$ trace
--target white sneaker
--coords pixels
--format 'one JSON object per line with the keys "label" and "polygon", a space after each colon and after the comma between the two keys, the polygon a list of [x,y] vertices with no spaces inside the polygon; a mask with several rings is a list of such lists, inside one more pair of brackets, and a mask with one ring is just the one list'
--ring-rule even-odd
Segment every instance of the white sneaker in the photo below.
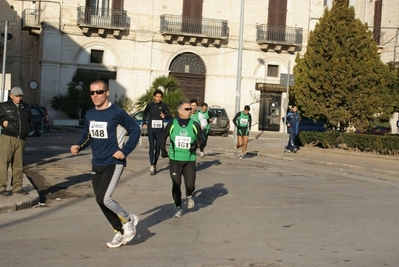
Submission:
{"label": "white sneaker", "polygon": [[205,154],[204,156],[204,152],[200,152],[200,157],[203,158],[204,158]]}
{"label": "white sneaker", "polygon": [[118,230],[115,235],[112,241],[111,242],[107,242],[106,245],[110,248],[116,248],[120,247],[123,243],[123,236]]}
{"label": "white sneaker", "polygon": [[130,221],[127,222],[122,225],[123,231],[124,229],[123,240],[123,244],[126,244],[130,242],[134,237],[136,233],[136,226],[138,223],[138,218],[136,215],[132,214],[130,214],[129,217],[130,217]]}
{"label": "white sneaker", "polygon": [[235,149],[234,155],[237,157],[238,155],[238,149]]}
{"label": "white sneaker", "polygon": [[149,174],[152,175],[156,174],[155,173],[155,167],[154,166],[150,166]]}
{"label": "white sneaker", "polygon": [[173,217],[174,218],[181,218],[182,216],[182,208],[179,206],[175,208],[175,213]]}
{"label": "white sneaker", "polygon": [[241,154],[239,158],[242,159],[244,159],[244,154]]}
{"label": "white sneaker", "polygon": [[192,197],[193,196],[189,196],[188,198],[187,196],[187,207],[188,209],[192,209],[194,207],[195,203],[195,202]]}

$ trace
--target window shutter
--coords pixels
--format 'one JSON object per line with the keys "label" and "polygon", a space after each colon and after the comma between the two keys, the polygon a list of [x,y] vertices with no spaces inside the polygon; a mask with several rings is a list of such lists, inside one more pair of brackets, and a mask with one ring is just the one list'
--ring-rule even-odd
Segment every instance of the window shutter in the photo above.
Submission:
{"label": "window shutter", "polygon": [[116,11],[123,11],[124,9],[124,0],[113,0],[113,2],[112,9]]}
{"label": "window shutter", "polygon": [[373,37],[377,44],[380,45],[381,29],[382,8],[382,0],[377,0],[375,3],[374,16],[373,35]]}
{"label": "window shutter", "polygon": [[280,26],[285,27],[286,25],[287,2],[287,0],[270,0],[269,2],[268,15],[268,25],[271,26]]}
{"label": "window shutter", "polygon": [[197,18],[202,18],[203,0],[183,0],[183,12],[182,16],[184,17]]}

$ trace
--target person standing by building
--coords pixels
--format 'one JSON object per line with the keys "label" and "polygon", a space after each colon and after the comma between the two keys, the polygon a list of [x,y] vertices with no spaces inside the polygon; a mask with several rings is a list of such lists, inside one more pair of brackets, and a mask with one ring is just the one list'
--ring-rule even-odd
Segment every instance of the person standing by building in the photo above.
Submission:
{"label": "person standing by building", "polygon": [[295,142],[297,138],[300,118],[298,113],[297,112],[298,109],[296,105],[293,105],[291,109],[287,114],[286,119],[287,131],[289,135],[289,138],[288,143],[284,152],[291,152],[295,153],[297,150],[296,145],[295,147]]}
{"label": "person standing by building", "polygon": [[249,135],[250,129],[251,131],[252,119],[250,112],[249,114],[250,109],[250,105],[246,105],[243,111],[238,112],[233,119],[233,124],[236,126],[237,130],[237,143],[235,152],[235,156],[237,156],[239,151],[240,146],[242,148],[241,150],[240,159],[243,159],[246,153]]}
{"label": "person standing by building", "polygon": [[200,157],[205,157],[204,150],[205,146],[206,148],[208,138],[210,131],[210,124],[211,122],[212,124],[214,115],[208,109],[208,105],[207,103],[203,103],[201,106],[201,110],[198,112],[201,113],[203,117],[206,121],[207,122],[205,127],[203,129],[204,142],[203,146],[200,147]]}
{"label": "person standing by building", "polygon": [[[91,83],[90,88],[90,93],[94,106],[86,112],[82,136],[76,145],[72,145],[70,149],[72,154],[76,155],[91,144],[93,158],[92,159],[92,184],[97,202],[106,218],[114,229],[115,235],[112,241],[105,244],[110,248],[116,248],[131,241],[135,235],[138,218],[135,214],[130,214],[122,208],[120,204],[112,199],[112,195],[121,176],[123,170],[126,165],[126,158],[135,148],[139,140],[141,132],[140,128],[130,116],[123,110],[117,106],[108,101],[109,93],[107,84],[101,80],[96,80]],[[126,135],[130,138],[124,145],[124,138]]]}
{"label": "person standing by building", "polygon": [[[150,170],[150,175],[156,175],[156,167],[160,154],[160,142],[162,134],[164,127],[164,119],[168,119],[172,118],[168,107],[162,100],[163,96],[163,92],[157,88],[153,94],[153,102],[148,103],[144,110],[143,115],[143,122],[142,127],[148,129],[149,150]],[[148,116],[148,124],[147,121],[147,114]]]}
{"label": "person standing by building", "polygon": [[[201,132],[201,128],[199,124],[190,118],[191,107],[189,102],[184,101],[177,104],[178,117],[168,124],[163,132],[161,144],[162,157],[164,158],[169,157],[169,163],[170,175],[172,182],[172,195],[175,206],[175,213],[173,217],[178,218],[182,217],[181,191],[182,175],[184,178],[184,182],[186,189],[187,208],[190,209],[194,207],[195,203],[193,197],[193,193],[195,189],[196,175],[196,150],[203,144],[204,140]],[[166,141],[169,136],[170,138],[169,153],[166,149]]]}
{"label": "person standing by building", "polygon": [[[25,195],[29,194],[22,188],[23,176],[23,155],[26,143],[26,138],[30,132],[34,130],[34,119],[29,106],[22,101],[23,95],[22,89],[18,87],[13,87],[10,92],[10,100],[6,102],[0,103],[0,125],[2,126],[2,130],[0,140],[1,147],[0,152],[0,194],[4,196],[10,196],[14,193]],[[12,191],[7,191],[8,177],[8,168],[11,163],[12,171]]]}
{"label": "person standing by building", "polygon": [[397,133],[399,133],[399,117],[396,123],[397,129]]}

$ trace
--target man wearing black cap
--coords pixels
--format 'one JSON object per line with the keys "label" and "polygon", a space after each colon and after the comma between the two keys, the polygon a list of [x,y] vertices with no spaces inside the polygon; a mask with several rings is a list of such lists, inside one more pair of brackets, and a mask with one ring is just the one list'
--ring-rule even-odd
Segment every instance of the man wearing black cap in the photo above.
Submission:
{"label": "man wearing black cap", "polygon": [[[34,128],[34,119],[29,106],[22,102],[23,92],[21,88],[17,87],[13,87],[10,92],[10,100],[6,102],[0,103],[0,125],[2,126],[2,130],[0,138],[0,143],[1,147],[0,152],[0,195],[9,196],[13,193],[23,194],[24,195],[29,194],[22,188],[23,174],[23,154],[27,136]],[[7,191],[8,175],[8,170],[9,164],[11,164],[12,170],[12,191]]]}

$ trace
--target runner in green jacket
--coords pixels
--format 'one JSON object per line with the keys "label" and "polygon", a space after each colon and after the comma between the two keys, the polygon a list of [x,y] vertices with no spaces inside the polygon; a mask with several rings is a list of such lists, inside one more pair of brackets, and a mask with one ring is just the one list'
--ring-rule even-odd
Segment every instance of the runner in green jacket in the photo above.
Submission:
{"label": "runner in green jacket", "polygon": [[[196,149],[202,145],[204,141],[200,125],[190,118],[191,110],[192,109],[189,102],[181,102],[177,105],[178,117],[167,125],[163,133],[161,141],[161,157],[165,158],[169,157],[170,174],[172,181],[172,194],[176,210],[174,216],[176,218],[180,218],[182,215],[181,194],[181,188],[182,176],[183,176],[186,189],[187,207],[189,209],[193,208],[195,203],[193,199],[193,193],[195,189],[196,173]],[[169,154],[166,148],[166,141],[170,136]]]}

